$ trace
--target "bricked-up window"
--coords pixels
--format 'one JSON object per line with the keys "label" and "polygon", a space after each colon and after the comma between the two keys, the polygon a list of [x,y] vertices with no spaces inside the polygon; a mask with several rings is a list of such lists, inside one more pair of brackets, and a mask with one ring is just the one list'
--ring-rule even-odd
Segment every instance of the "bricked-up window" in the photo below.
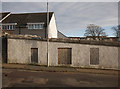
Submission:
{"label": "bricked-up window", "polygon": [[98,65],[99,63],[99,48],[90,48],[90,64],[93,65]]}
{"label": "bricked-up window", "polygon": [[58,64],[71,64],[72,62],[72,48],[58,48]]}

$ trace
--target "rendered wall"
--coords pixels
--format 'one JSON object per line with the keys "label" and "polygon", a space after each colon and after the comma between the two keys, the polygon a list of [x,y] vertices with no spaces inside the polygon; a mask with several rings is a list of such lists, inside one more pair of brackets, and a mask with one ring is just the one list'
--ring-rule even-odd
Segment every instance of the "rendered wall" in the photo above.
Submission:
{"label": "rendered wall", "polygon": [[38,56],[39,62],[38,60],[39,64],[44,65],[46,64],[46,49],[47,51],[46,46],[47,44],[44,42],[31,40],[27,40],[13,39],[8,39],[8,63],[28,63],[26,64],[31,63],[31,48],[38,48],[38,54],[39,52]]}
{"label": "rendered wall", "polygon": [[[57,48],[72,48],[72,65],[70,66],[77,67],[96,68],[109,69],[118,69],[118,47],[110,46],[92,45],[84,44],[66,43],[54,42],[50,42],[49,45],[49,62],[50,66],[60,66],[58,65]],[[39,62],[38,64],[42,65],[46,65],[47,56],[47,43],[44,41],[31,40],[21,39],[8,39],[8,63],[24,63],[26,64],[31,63],[31,48],[38,48],[38,58]],[[90,48],[99,48],[99,65],[90,65]]]}
{"label": "rendered wall", "polygon": [[[51,42],[50,45],[49,53],[51,54],[49,54],[50,60],[50,65],[57,65],[57,48],[72,48],[72,64],[71,66],[77,67],[81,67],[96,68],[101,68],[105,69],[103,68],[117,69],[118,67],[118,49],[117,47],[101,46],[92,45],[78,44],[62,43]],[[90,65],[90,48],[99,48],[99,65]]]}

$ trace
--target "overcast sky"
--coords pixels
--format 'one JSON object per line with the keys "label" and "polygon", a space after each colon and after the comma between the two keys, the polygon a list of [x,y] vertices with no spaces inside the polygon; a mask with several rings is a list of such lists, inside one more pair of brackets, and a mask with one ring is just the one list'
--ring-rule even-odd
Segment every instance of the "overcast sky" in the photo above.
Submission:
{"label": "overcast sky", "polygon": [[[54,12],[55,14],[58,30],[65,34],[65,35],[70,36],[84,36],[84,33],[87,25],[91,24],[95,24],[101,26],[105,29],[106,29],[106,33],[110,36],[114,36],[113,33],[113,31],[111,29],[112,26],[116,26],[118,23],[118,3],[116,2],[49,2],[49,10]],[[9,11],[13,13],[34,12],[42,12],[46,11],[46,3],[44,2],[3,2],[2,5],[2,9],[5,13],[5,11]]]}

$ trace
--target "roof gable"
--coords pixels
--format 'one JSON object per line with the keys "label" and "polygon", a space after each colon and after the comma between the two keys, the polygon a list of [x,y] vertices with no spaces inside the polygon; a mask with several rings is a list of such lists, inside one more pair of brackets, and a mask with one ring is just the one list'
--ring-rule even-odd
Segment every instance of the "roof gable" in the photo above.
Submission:
{"label": "roof gable", "polygon": [[0,13],[0,20],[1,20],[7,16],[7,15],[11,13],[9,12],[2,12],[4,13]]}
{"label": "roof gable", "polygon": [[[47,12],[42,12],[44,13],[26,13],[16,14],[12,14],[1,23],[17,23],[19,27],[20,26],[24,26],[28,23],[37,23],[44,22],[46,26],[47,20]],[[49,20],[50,22],[53,12],[49,12]]]}

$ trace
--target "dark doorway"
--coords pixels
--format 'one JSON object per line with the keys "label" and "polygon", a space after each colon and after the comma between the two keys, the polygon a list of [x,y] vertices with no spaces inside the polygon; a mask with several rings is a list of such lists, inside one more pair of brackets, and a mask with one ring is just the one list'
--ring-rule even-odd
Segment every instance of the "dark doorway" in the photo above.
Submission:
{"label": "dark doorway", "polygon": [[8,53],[7,55],[8,49],[7,51],[8,47],[7,43],[8,45],[7,41],[7,37],[2,37],[2,63],[7,63],[8,61],[7,59],[8,55],[7,57]]}
{"label": "dark doorway", "polygon": [[31,48],[31,63],[38,63],[38,48]]}

